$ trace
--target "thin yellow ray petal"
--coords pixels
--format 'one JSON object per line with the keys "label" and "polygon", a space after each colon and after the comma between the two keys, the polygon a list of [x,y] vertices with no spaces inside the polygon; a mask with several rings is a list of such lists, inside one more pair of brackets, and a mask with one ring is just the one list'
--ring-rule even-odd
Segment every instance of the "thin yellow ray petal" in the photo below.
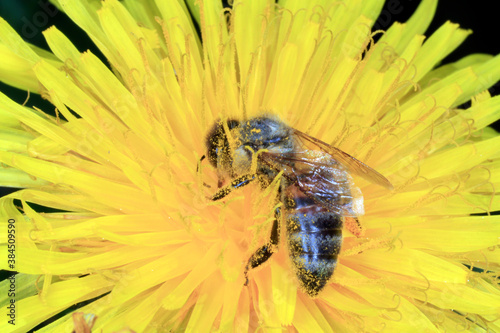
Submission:
{"label": "thin yellow ray petal", "polygon": [[208,95],[214,100],[215,104],[211,103],[212,116],[217,117],[221,114],[238,114],[240,109],[239,102],[239,87],[233,83],[238,81],[238,70],[236,67],[236,55],[233,37],[229,38],[228,28],[226,22],[223,18],[229,15],[227,11],[223,11],[222,4],[218,2],[208,1],[200,2],[201,18],[201,31],[204,42],[203,46],[205,66],[206,71],[204,88]]}
{"label": "thin yellow ray petal", "polygon": [[[101,317],[102,312],[98,312],[98,319],[92,330],[94,331],[111,332],[115,332],[127,329],[133,329],[138,332],[148,332],[147,328],[151,323],[161,306],[160,297],[157,290],[153,292],[149,291],[143,294],[143,297],[128,303],[121,309],[114,311],[106,316]],[[155,323],[151,326],[160,331],[163,329],[167,329]]]}
{"label": "thin yellow ray petal", "polygon": [[256,287],[253,291],[253,296],[259,301],[253,303],[263,327],[270,327],[276,329],[281,327],[280,319],[276,310],[273,297],[273,290],[271,274],[269,266],[266,266],[265,269],[260,269],[254,272],[249,276],[250,280],[250,288],[252,287],[251,284],[255,283]]}
{"label": "thin yellow ray petal", "polygon": [[[407,144],[407,148],[401,148],[401,150],[410,149],[414,150],[423,155],[417,156],[408,156],[397,159],[395,156],[383,164],[391,164],[392,172],[386,172],[386,176],[391,176],[392,181],[397,184],[404,178],[417,175],[425,177],[426,180],[443,176],[448,176],[452,175],[456,178],[457,174],[468,170],[496,154],[496,150],[492,148],[498,142],[498,136],[491,139],[476,143],[471,143],[456,147],[456,145],[450,147],[442,152],[433,154],[426,158],[422,151],[417,150],[420,146],[412,147],[412,144]],[[437,146],[441,146],[447,142],[441,137],[436,143]],[[442,135],[443,131],[448,125],[440,126],[438,134]],[[446,163],[453,160],[464,161],[460,163]],[[486,111],[495,112],[497,111],[493,108]],[[443,166],[436,169],[436,165]],[[480,122],[481,126],[486,124]],[[495,101],[491,104],[496,104]],[[452,145],[452,142],[447,143]]]}
{"label": "thin yellow ray petal", "polygon": [[226,281],[224,284],[224,299],[219,328],[222,332],[233,329],[237,322],[243,318],[238,317],[237,314],[238,309],[244,308],[238,305],[240,297],[244,297],[243,296],[242,290],[244,286],[239,280],[236,281]]}
{"label": "thin yellow ray petal", "polygon": [[85,67],[84,71],[86,72],[87,76],[92,82],[93,90],[102,97],[102,101],[106,103],[113,112],[132,130],[140,136],[154,143],[150,133],[152,129],[146,116],[147,113],[128,90],[116,77],[97,57],[90,53],[85,53],[81,58],[82,62]]}
{"label": "thin yellow ray petal", "polygon": [[54,26],[53,26],[42,32],[53,54],[57,57],[62,61],[66,61],[68,59],[78,59],[80,53],[78,50],[68,38]]}
{"label": "thin yellow ray petal", "polygon": [[[140,31],[135,23],[131,18],[126,10],[122,10],[121,13],[126,13],[128,17],[124,17],[118,18],[117,8],[122,8],[117,1],[104,1],[104,5],[98,13],[100,24],[110,43],[110,47],[115,53],[115,58],[119,54],[121,57],[118,63],[114,63],[121,74],[125,76],[133,69],[138,72],[135,78],[141,86],[142,84],[146,70],[143,60],[138,48],[138,39],[142,37],[142,32],[138,37],[137,35]],[[127,27],[122,25],[121,18],[124,21],[129,21]],[[131,25],[136,25],[134,30]],[[125,30],[130,29],[130,31]],[[151,50],[151,48],[146,49]]]}
{"label": "thin yellow ray petal", "polygon": [[[376,0],[371,0],[369,1],[361,1],[360,4],[361,11],[360,16],[362,15],[366,17],[371,21],[374,23],[380,15],[384,5],[384,1]],[[373,28],[377,29],[381,27],[376,26]],[[393,9],[392,7],[391,10]]]}
{"label": "thin yellow ray petal", "polygon": [[[475,132],[484,128],[498,119],[500,104],[500,97],[496,96],[492,98],[485,98],[477,102],[473,98],[473,106],[466,110],[458,110],[457,115],[438,125],[433,127],[432,134],[424,130],[411,140],[423,142],[428,142],[428,149],[430,153],[435,151],[440,148],[464,136],[468,136]],[[430,135],[433,135],[430,143],[429,141]]]}
{"label": "thin yellow ray petal", "polygon": [[[82,142],[62,129],[61,127],[54,123],[49,121],[45,118],[43,118],[35,112],[25,107],[23,107],[17,104],[4,95],[0,93],[0,100],[3,106],[3,110],[16,117],[20,121],[29,126],[34,130],[45,135],[65,147],[82,147]],[[90,155],[91,158],[98,159],[93,153],[92,149],[81,151],[82,155]]]}
{"label": "thin yellow ray petal", "polygon": [[117,57],[119,54],[114,53],[112,49],[109,41],[101,28],[98,20],[98,16],[95,10],[96,5],[100,7],[101,3],[94,2],[94,7],[89,1],[75,0],[57,0],[60,6],[67,15],[86,32],[99,49],[111,63],[119,63]]}
{"label": "thin yellow ray petal", "polygon": [[477,66],[490,60],[494,56],[487,54],[471,54],[457,61],[452,63],[446,64],[435,69],[426,74],[419,82],[422,87],[426,87],[447,76],[458,70],[468,67],[473,66]]}
{"label": "thin yellow ray petal", "polygon": [[386,250],[373,250],[367,251],[352,257],[345,257],[345,261],[349,260],[354,263],[379,271],[385,271],[392,272],[422,279],[422,275],[431,281],[455,281],[455,283],[465,283],[467,277],[467,273],[461,266],[449,261],[425,253],[417,250],[403,248],[389,252]]}
{"label": "thin yellow ray petal", "polygon": [[110,214],[108,215],[120,214],[119,209],[111,208],[84,195],[77,194],[74,190],[70,190],[67,188],[59,188],[56,186],[52,185],[44,187],[40,190],[23,190],[10,194],[9,197],[24,200],[48,207],[65,211],[78,212],[87,210],[90,212],[94,212],[105,215]]}
{"label": "thin yellow ray petal", "polygon": [[166,296],[162,303],[164,308],[169,309],[176,309],[181,307],[186,301],[195,288],[197,288],[202,281],[204,281],[206,275],[213,273],[216,269],[216,265],[214,263],[216,258],[220,253],[221,248],[220,244],[213,244],[203,257],[200,257],[200,261],[178,286]]}
{"label": "thin yellow ray petal", "polygon": [[[320,127],[318,128],[311,127],[311,129],[306,132],[314,131],[314,133],[324,133],[320,139],[326,142],[333,142],[337,133],[342,133],[345,123],[345,115],[339,111],[340,108],[347,96],[347,93],[352,85],[352,77],[356,74],[359,69],[359,65],[358,61],[347,57],[341,57],[328,83],[323,92],[322,97],[317,103],[320,105],[324,105],[325,110],[333,110],[332,115],[327,112],[323,112],[315,119],[311,119],[310,121]],[[343,84],[338,84],[338,82],[343,82]]]}
{"label": "thin yellow ray petal", "polygon": [[186,0],[190,13],[192,13],[194,19],[197,24],[200,25],[201,23],[201,17],[199,9],[198,2],[195,0]]}
{"label": "thin yellow ray petal", "polygon": [[183,62],[182,58],[184,54],[188,54],[187,49],[189,46],[189,54],[191,57],[193,67],[192,71],[199,74],[196,76],[201,79],[202,65],[202,61],[200,52],[202,49],[200,40],[192,22],[187,8],[184,1],[174,0],[172,1],[155,1],[163,20],[166,25],[163,30],[168,33],[167,45],[169,52],[169,56],[174,64],[175,70],[181,70],[180,64]]}
{"label": "thin yellow ray petal", "polygon": [[[109,215],[95,217],[95,214],[80,214],[73,212],[71,213],[45,213],[44,217],[51,222],[52,227],[50,235],[57,237],[58,232],[64,233],[64,237],[73,238],[77,238],[77,233],[79,229],[81,233],[81,237],[85,237],[89,235],[95,235],[96,232],[103,231],[127,234],[146,233],[154,231],[173,231],[179,228],[178,221],[173,222],[169,217],[165,217],[159,214],[147,213],[148,214]],[[58,236],[63,237],[63,233]],[[136,222],[141,221],[141,223]]]}
{"label": "thin yellow ray petal", "polygon": [[[285,104],[284,108],[286,108],[285,101],[291,101],[290,96],[293,96],[300,80],[292,79],[292,77],[296,77],[302,74],[303,67],[298,65],[297,60],[299,50],[297,46],[291,43],[287,43],[282,49],[280,53],[279,58],[274,65],[270,75],[268,89],[264,98],[265,107],[276,110],[281,105]],[[290,68],[296,68],[298,66],[296,74],[289,71]],[[292,84],[284,84],[284,82],[288,82]]]}
{"label": "thin yellow ray petal", "polygon": [[[16,329],[23,331],[28,331],[53,315],[76,303],[98,296],[108,291],[112,288],[113,283],[104,277],[99,275],[91,275],[77,279],[73,279],[56,283],[50,286],[50,293],[47,293],[43,298],[37,295],[17,301],[16,304],[19,312],[24,315],[16,317]],[[6,321],[0,322],[0,330],[5,332],[10,331],[10,324]]]}
{"label": "thin yellow ray petal", "polygon": [[267,0],[248,0],[244,1],[235,1],[233,5],[235,43],[236,43],[238,62],[241,77],[240,82],[245,83],[248,78],[249,70],[252,60],[253,54],[257,53],[261,42],[268,26],[272,23],[273,15],[272,7],[274,6],[274,2]]}
{"label": "thin yellow ray petal", "polygon": [[483,322],[484,318],[478,318],[477,314],[470,317],[461,314],[452,310],[438,308],[436,307],[430,307],[416,303],[416,306],[420,308],[422,312],[426,314],[428,318],[433,318],[434,324],[441,332],[467,331],[472,332],[484,332],[485,330],[497,331],[496,327],[499,327],[489,322],[487,323]]}
{"label": "thin yellow ray petal", "polygon": [[98,253],[90,255],[87,253],[68,253],[19,248],[19,269],[30,274],[51,273],[52,275],[77,274],[88,274],[97,270],[101,270],[112,269],[125,264],[139,260],[144,260],[158,256],[158,253],[169,249],[165,247],[152,248],[148,247],[135,247],[129,251],[125,251],[119,246],[115,246],[111,248],[104,248],[102,253]]}
{"label": "thin yellow ray petal", "polygon": [[[21,122],[18,120],[16,116],[2,108],[0,110],[0,117],[2,124],[2,128],[13,129],[24,131],[22,127]],[[0,98],[4,99],[2,97],[6,95],[0,94]]]}
{"label": "thin yellow ray petal", "polygon": [[32,64],[24,59],[13,53],[9,46],[0,43],[0,52],[2,59],[0,63],[0,74],[2,78],[2,81],[14,87],[27,91],[38,92],[40,87],[32,70]]}
{"label": "thin yellow ray petal", "polygon": [[[333,286],[328,286],[322,291],[320,296],[325,302],[333,307],[343,311],[346,311],[359,314],[365,316],[377,316],[382,314],[382,310],[375,307],[364,300],[358,295],[340,286],[332,285]],[[334,273],[337,274],[338,272]]]}
{"label": "thin yellow ray petal", "polygon": [[[364,73],[353,89],[353,98],[349,102],[346,111],[352,113],[349,121],[358,126],[362,127],[371,125],[377,116],[377,112],[373,112],[380,100],[384,94],[384,89],[389,88],[383,83],[387,76],[385,73],[379,73],[373,70],[368,71],[364,71]],[[350,145],[346,145],[344,149],[349,149]],[[353,138],[350,140],[358,142],[360,141]]]}
{"label": "thin yellow ray petal", "polygon": [[[203,252],[197,243],[190,243],[174,249],[170,249],[166,254],[130,271],[123,279],[123,281],[115,286],[115,295],[109,304],[116,307],[124,303],[148,289],[185,274],[196,267],[198,258],[203,257]],[[185,257],[183,253],[191,253],[194,255]]]}
{"label": "thin yellow ray petal", "polygon": [[436,92],[432,95],[428,96],[416,103],[408,103],[400,109],[401,113],[401,118],[400,120],[401,124],[405,123],[407,124],[401,126],[407,131],[413,133],[420,133],[423,129],[427,129],[430,125],[444,113],[447,112],[447,108],[453,105],[457,98],[461,95],[462,91],[459,85],[455,84],[451,84],[443,89]]}
{"label": "thin yellow ray petal", "polygon": [[464,91],[461,98],[457,101],[455,105],[459,105],[469,100],[471,96],[477,95],[479,93],[489,88],[495,84],[500,78],[500,55],[498,55],[487,61],[476,66],[472,67],[475,75],[478,77],[474,80],[466,80],[461,86]]}
{"label": "thin yellow ray petal", "polygon": [[[419,165],[421,174],[428,178],[438,177],[445,174],[451,174],[460,172],[471,168],[490,157],[497,152],[497,148],[500,144],[500,137],[492,138],[492,139],[447,150],[441,153],[437,153],[419,162]],[[461,163],[447,163],[447,161],[461,161]],[[436,169],[436,165],[441,166]]]}
{"label": "thin yellow ray petal", "polygon": [[[307,6],[311,12],[319,13],[309,17],[305,16],[302,20],[317,20],[317,15],[325,12],[330,15],[324,23],[326,28],[330,30],[336,38],[340,38],[339,42],[345,45],[344,43],[355,43],[359,42],[362,44],[365,42],[364,37],[356,41],[348,39],[347,34],[352,34],[353,31],[347,33],[345,32],[354,29],[359,30],[353,34],[360,33],[361,37],[367,30],[363,27],[356,24],[362,21],[366,23],[368,28],[371,27],[378,15],[384,3],[378,0],[374,1],[363,1],[355,0],[348,3],[325,1],[308,1]],[[305,6],[303,1],[287,1],[286,4],[290,2],[294,4],[293,10],[297,11],[300,8]],[[301,30],[301,24],[300,24],[294,29]],[[347,49],[342,49],[342,51],[347,51]]]}
{"label": "thin yellow ray petal", "polygon": [[160,15],[156,6],[153,2],[139,2],[132,0],[126,0],[121,2],[122,4],[140,25],[143,25],[151,29],[158,29],[158,32],[161,32],[160,28],[154,18]]}
{"label": "thin yellow ray petal", "polygon": [[254,329],[255,322],[252,323],[250,327],[250,315],[253,310],[252,306],[254,306],[250,304],[250,298],[248,288],[241,289],[242,290],[238,304],[237,311],[233,327],[234,331],[239,330],[243,332],[249,331],[249,329]]}
{"label": "thin yellow ray petal", "polygon": [[151,197],[135,188],[116,183],[82,172],[64,167],[51,163],[23,156],[5,152],[0,152],[0,161],[6,164],[14,166],[30,174],[56,184],[62,183],[70,185],[82,192],[87,194],[98,200],[113,206],[125,212],[150,212],[157,209],[156,203],[151,202]]}
{"label": "thin yellow ray petal", "polygon": [[295,281],[295,277],[292,276],[293,272],[287,267],[283,267],[278,264],[271,266],[273,297],[275,309],[280,319],[281,325],[291,325],[294,317],[297,294],[297,287]]}
{"label": "thin yellow ray petal", "polygon": [[[106,322],[113,318],[116,312],[105,307],[110,298],[112,298],[112,294],[108,294],[78,309],[79,312],[84,312],[82,313],[95,316],[100,320],[95,322],[94,328],[102,322]],[[40,329],[37,332],[63,333],[74,330],[75,327],[73,317],[73,312],[71,312],[66,315],[61,317]],[[121,330],[124,327],[120,327]]]}
{"label": "thin yellow ray petal", "polygon": [[[26,217],[20,213],[19,209],[14,204],[14,200],[9,195],[0,198],[0,215],[1,219],[0,224],[2,228],[0,232],[0,242],[1,252],[4,253],[6,258],[8,258],[8,254],[13,254],[8,252],[9,245],[12,245],[12,241],[9,242],[9,230],[15,230],[15,243],[16,247],[15,251],[16,261],[10,263],[7,259],[0,263],[0,268],[5,270],[22,272],[28,274],[32,274],[22,270],[23,258],[19,251],[22,249],[28,251],[37,251],[37,246],[29,234],[33,227]],[[32,273],[37,275],[39,272]]]}
{"label": "thin yellow ray petal", "polygon": [[3,18],[0,18],[0,40],[2,45],[8,46],[9,49],[21,59],[23,59],[27,63],[32,65],[39,60],[38,56],[28,45]]}
{"label": "thin yellow ray petal", "polygon": [[489,191],[482,193],[463,193],[455,195],[452,192],[446,195],[438,194],[434,195],[433,201],[430,196],[428,202],[434,201],[428,205],[417,208],[411,211],[416,214],[441,215],[452,215],[481,214],[488,213],[500,210],[500,202],[497,198],[496,192],[493,192],[491,185]]}
{"label": "thin yellow ray petal", "polygon": [[453,106],[459,105],[469,100],[473,96],[478,94],[490,87],[498,81],[500,77],[500,69],[498,68],[500,63],[500,55],[498,55],[486,61],[473,64],[472,66],[461,69],[454,72],[422,90],[420,94],[416,94],[410,101],[419,101],[451,84],[459,84],[463,91],[461,96],[456,100]]}
{"label": "thin yellow ray petal", "polygon": [[[72,146],[81,150],[84,155],[97,153],[101,156],[100,161],[112,161],[121,167],[135,184],[146,190],[150,188],[149,184],[143,172],[144,166],[140,166],[127,155],[128,151],[125,129],[122,122],[121,122],[111,115],[90,97],[78,88],[61,73],[42,62],[36,66],[35,71],[42,79],[46,85],[52,87],[60,93],[59,95],[66,104],[78,112],[91,124],[91,128],[84,122],[78,122],[75,129],[81,133],[85,140],[79,140],[71,136],[67,133],[64,134],[67,138],[66,142],[78,141]],[[65,133],[59,128],[55,126],[52,130],[61,133]],[[111,141],[112,136],[116,134],[118,140]],[[47,130],[42,127],[38,126],[42,132]],[[134,156],[133,152],[128,154]]]}
{"label": "thin yellow ray petal", "polygon": [[413,63],[417,67],[417,72],[415,77],[415,81],[418,81],[446,56],[462,43],[471,32],[470,30],[459,29],[458,24],[454,24],[448,21],[437,30],[423,45]]}
{"label": "thin yellow ray petal", "polygon": [[[392,312],[387,312],[384,317],[388,318],[389,320],[384,321],[385,325],[385,329],[389,332],[433,332],[437,333],[440,332],[432,321],[413,304],[406,299],[401,297],[398,307]],[[369,317],[367,325],[370,325],[370,319]]]}
{"label": "thin yellow ray petal", "polygon": [[341,48],[344,55],[353,59],[360,58],[362,53],[368,45],[370,41],[371,29],[372,20],[369,19],[363,16],[360,16],[354,21],[350,23],[350,27],[346,34]]}
{"label": "thin yellow ray petal", "polygon": [[101,231],[96,234],[99,236],[119,244],[134,246],[144,245],[149,246],[157,246],[177,244],[187,243],[192,241],[192,237],[185,229],[176,231],[160,232],[156,231],[151,233],[147,233],[134,235],[119,235],[115,233]]}
{"label": "thin yellow ray petal", "polygon": [[28,142],[34,138],[34,136],[28,132],[8,127],[0,126],[0,146],[2,150],[13,152],[26,152]]}
{"label": "thin yellow ray petal", "polygon": [[427,228],[438,227],[443,230],[469,230],[473,232],[485,232],[489,230],[497,230],[500,226],[500,216],[477,216],[455,217],[451,217],[448,216],[440,218],[434,218],[423,221],[417,225],[410,226],[411,229],[418,228]]}
{"label": "thin yellow ray petal", "polygon": [[[418,179],[412,184],[400,189],[403,192],[413,192],[429,190],[429,193],[443,194],[448,197],[460,193],[456,193],[455,189],[460,189],[461,192],[468,193],[481,194],[485,195],[494,193],[494,190],[500,182],[500,176],[497,175],[500,168],[500,161],[486,160],[484,162],[468,170],[463,171],[459,174],[445,175],[430,179],[422,177]],[[437,191],[439,187],[446,189],[450,191]],[[370,198],[367,198],[366,203],[371,202]]]}
{"label": "thin yellow ray petal", "polygon": [[[108,8],[114,18],[111,18],[112,21],[118,21],[130,40],[137,44],[145,60],[147,66],[151,71],[153,75],[157,75],[160,63],[160,58],[158,52],[162,47],[166,52],[166,47],[160,43],[161,29],[153,19],[159,14],[153,3],[139,3],[132,1],[134,4],[130,6],[131,1],[124,3],[112,0],[104,2],[103,7],[104,11]],[[155,16],[143,17],[143,20],[138,20],[134,15],[138,13],[131,11],[137,9],[141,12],[145,11],[145,6],[150,13],[154,12]],[[150,23],[149,27],[144,23]],[[117,31],[111,31],[112,34]],[[115,37],[109,39],[113,40]]]}
{"label": "thin yellow ray petal", "polygon": [[[427,29],[431,22],[435,12],[437,6],[438,0],[422,0],[417,9],[413,14],[409,20],[405,23],[404,28],[404,32],[400,35],[400,39],[398,43],[395,47],[397,53],[401,53],[415,35],[423,35]],[[380,42],[384,41],[383,37]]]}
{"label": "thin yellow ray petal", "polygon": [[78,160],[78,162],[74,163],[77,159],[76,157],[72,160],[67,158],[60,155],[52,155],[44,154],[39,151],[29,149],[29,153],[41,159],[52,162],[59,163],[60,165],[67,166],[71,168],[77,168],[81,171],[98,176],[98,177],[110,180],[116,182],[120,183],[125,184],[129,183],[129,179],[122,173],[117,171],[120,170],[115,167],[101,164],[83,159]]}
{"label": "thin yellow ray petal", "polygon": [[223,58],[225,53],[221,53],[221,45],[228,42],[228,34],[227,27],[224,20],[221,20],[224,14],[223,10],[222,3],[218,2],[208,1],[205,0],[202,4],[202,26],[201,26],[204,43],[203,44],[203,48],[205,56],[208,57],[209,65],[212,66],[212,74],[218,74],[217,66],[220,66],[220,62],[225,63],[225,59],[221,59],[221,55]]}
{"label": "thin yellow ray petal", "polygon": [[405,230],[399,237],[406,247],[418,249],[428,249],[449,252],[465,252],[479,250],[498,245],[499,243],[497,235],[500,234],[500,227],[487,232],[462,231],[427,229],[415,229]]}
{"label": "thin yellow ray petal", "polygon": [[437,306],[446,309],[452,308],[457,311],[467,313],[476,313],[482,315],[490,315],[497,316],[500,308],[500,296],[489,293],[482,292],[470,286],[455,284],[440,283],[435,285],[433,284],[431,289],[426,291],[427,299]]}
{"label": "thin yellow ray petal", "polygon": [[51,158],[57,159],[61,160],[61,156],[67,153],[71,150],[58,143],[46,136],[39,136],[28,143],[26,148],[28,152],[31,156],[35,156],[46,159]]}
{"label": "thin yellow ray petal", "polygon": [[333,332],[331,327],[318,307],[314,301],[304,294],[300,293],[297,301],[293,323],[294,327],[300,332]]}
{"label": "thin yellow ray petal", "polygon": [[47,57],[46,60],[54,64],[60,64],[48,52],[44,52],[37,48],[32,46],[24,41],[4,19],[0,17],[0,54],[2,54],[2,60],[0,63],[0,73],[2,76],[2,81],[21,89],[35,92],[39,91],[40,87],[36,79],[32,70],[32,66],[43,57]]}
{"label": "thin yellow ray petal", "polygon": [[336,268],[335,275],[335,280],[341,277],[337,282],[341,283],[343,287],[352,292],[357,294],[370,304],[372,304],[376,309],[383,310],[390,310],[395,308],[399,302],[397,294],[384,286],[384,282],[375,280],[371,278],[368,278],[356,270],[344,265],[340,265]]}
{"label": "thin yellow ray petal", "polygon": [[11,297],[9,295],[13,290],[11,284],[15,283],[15,292],[16,300],[19,300],[27,298],[37,293],[36,283],[42,284],[45,277],[38,275],[33,275],[21,273],[13,274],[9,276],[4,280],[0,282],[0,290],[9,291],[0,296],[0,307],[4,308],[9,305]]}
{"label": "thin yellow ray petal", "polygon": [[485,185],[486,191],[477,193],[459,192],[447,185],[439,185],[424,191],[418,191],[402,193],[398,194],[396,198],[380,200],[366,208],[367,212],[374,216],[402,216],[402,217],[418,215],[425,216],[467,215],[475,213],[486,213],[496,211],[500,209],[500,202],[496,199],[492,184]]}
{"label": "thin yellow ray petal", "polygon": [[186,328],[186,332],[199,332],[206,329],[206,328],[213,327],[215,319],[223,305],[224,296],[222,288],[222,283],[223,281],[219,273],[215,273],[211,276],[207,277],[200,289],[200,295],[195,305]]}
{"label": "thin yellow ray petal", "polygon": [[[49,90],[57,91],[57,95],[62,101],[66,105],[76,112],[83,118],[89,122],[94,128],[101,128],[99,113],[103,111],[100,106],[96,101],[77,86],[75,84],[72,79],[59,70],[55,68],[43,61],[41,61],[35,66],[34,70],[41,83]],[[113,124],[115,128],[123,128],[122,125],[111,118],[108,119]]]}

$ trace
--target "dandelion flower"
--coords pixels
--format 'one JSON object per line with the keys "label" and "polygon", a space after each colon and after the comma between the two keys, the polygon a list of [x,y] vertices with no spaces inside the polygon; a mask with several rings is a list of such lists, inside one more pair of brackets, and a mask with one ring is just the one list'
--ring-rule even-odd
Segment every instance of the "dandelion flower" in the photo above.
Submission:
{"label": "dandelion flower", "polygon": [[[15,272],[16,297],[1,294],[2,307],[15,299],[15,326],[2,319],[0,331],[27,331],[59,313],[59,318],[40,330],[53,332],[92,329],[97,332],[212,331],[284,330],[306,332],[357,332],[361,331],[418,332],[500,330],[500,290],[498,285],[500,217],[489,214],[500,209],[497,190],[500,186],[500,135],[488,126],[500,117],[500,97],[492,97],[486,90],[500,79],[500,58],[477,53],[445,66],[438,64],[471,33],[448,21],[427,39],[424,34],[437,4],[435,0],[424,0],[409,21],[372,34],[371,29],[384,1],[300,1],[236,0],[229,10],[216,0],[129,1],[58,0],[54,3],[85,31],[108,60],[109,67],[89,51],[81,53],[55,26],[43,31],[51,53],[26,44],[2,19],[0,23],[0,80],[42,96],[54,105],[56,116],[18,104],[0,94],[0,183],[21,189],[0,199],[2,253],[8,258],[8,225],[15,224],[15,266],[2,259],[1,267]],[[250,255],[269,238],[276,182],[264,190],[252,184],[215,203],[207,199],[217,187],[217,170],[199,159],[206,153],[205,136],[217,119],[248,119],[264,113],[273,114],[292,127],[342,149],[388,177],[396,189],[391,191],[355,177],[364,197],[365,216],[359,217],[366,233],[360,238],[344,230],[344,242],[333,278],[317,297],[311,298],[299,288],[284,246],[265,264],[249,272],[249,286],[244,286],[244,267]],[[77,313],[63,313],[68,307],[85,301]],[[470,108],[457,108],[470,99]],[[1,290],[9,287],[7,279],[1,283]]]}

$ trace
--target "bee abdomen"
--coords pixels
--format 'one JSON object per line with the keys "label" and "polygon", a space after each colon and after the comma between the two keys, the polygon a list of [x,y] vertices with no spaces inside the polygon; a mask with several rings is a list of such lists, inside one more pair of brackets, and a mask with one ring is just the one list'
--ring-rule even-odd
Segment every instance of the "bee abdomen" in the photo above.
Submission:
{"label": "bee abdomen", "polygon": [[303,208],[295,211],[287,216],[287,221],[288,244],[291,260],[296,270],[297,276],[301,285],[310,296],[316,296],[328,282],[332,275],[337,263],[337,259],[342,243],[342,217],[338,215],[311,206],[307,210]]}
{"label": "bee abdomen", "polygon": [[316,232],[300,231],[302,232],[289,233],[288,242],[291,255],[299,255],[303,254],[329,256],[333,259],[336,259],[342,243],[342,230],[336,229],[326,229]]}
{"label": "bee abdomen", "polygon": [[311,297],[317,296],[320,291],[324,288],[332,276],[337,263],[337,259],[327,255],[302,254],[295,256],[291,256],[291,259],[296,271],[297,276],[300,284]]}

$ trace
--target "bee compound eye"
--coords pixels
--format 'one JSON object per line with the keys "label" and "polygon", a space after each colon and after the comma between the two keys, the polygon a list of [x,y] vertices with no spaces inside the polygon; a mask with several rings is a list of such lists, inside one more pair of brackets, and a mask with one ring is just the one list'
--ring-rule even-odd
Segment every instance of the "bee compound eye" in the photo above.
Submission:
{"label": "bee compound eye", "polygon": [[[226,133],[224,129],[224,125],[222,121],[218,120],[213,126],[209,132],[206,138],[207,154],[208,159],[211,164],[216,167],[220,164],[221,160],[228,159],[229,148],[229,144]],[[238,126],[239,122],[235,120],[227,120],[227,125],[230,131],[231,130]]]}

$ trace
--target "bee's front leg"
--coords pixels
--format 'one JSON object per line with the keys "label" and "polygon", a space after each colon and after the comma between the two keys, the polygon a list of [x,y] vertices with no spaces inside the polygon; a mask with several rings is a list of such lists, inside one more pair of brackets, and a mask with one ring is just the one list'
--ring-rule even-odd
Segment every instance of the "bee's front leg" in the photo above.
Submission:
{"label": "bee's front leg", "polygon": [[245,278],[245,286],[248,285],[248,271],[253,268],[257,267],[265,262],[271,257],[279,243],[280,235],[279,221],[280,219],[280,208],[275,209],[275,217],[274,219],[269,242],[264,245],[255,251],[249,259],[245,268],[244,274]]}
{"label": "bee's front leg", "polygon": [[233,191],[233,190],[238,189],[248,184],[257,178],[256,174],[248,174],[241,176],[231,181],[231,183],[221,188],[210,198],[212,201],[216,201],[221,199],[223,198]]}

